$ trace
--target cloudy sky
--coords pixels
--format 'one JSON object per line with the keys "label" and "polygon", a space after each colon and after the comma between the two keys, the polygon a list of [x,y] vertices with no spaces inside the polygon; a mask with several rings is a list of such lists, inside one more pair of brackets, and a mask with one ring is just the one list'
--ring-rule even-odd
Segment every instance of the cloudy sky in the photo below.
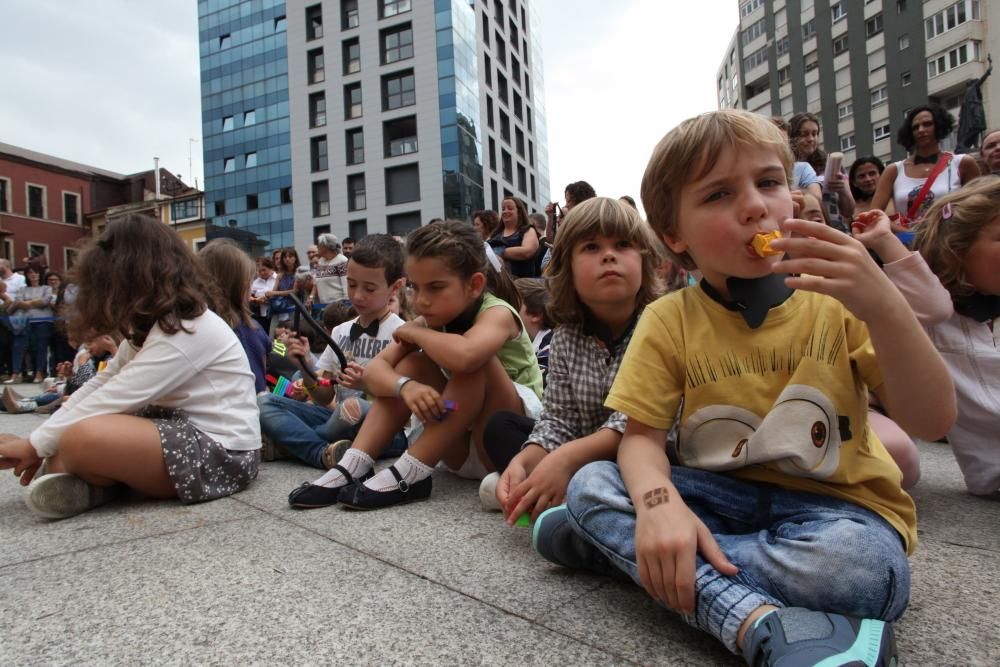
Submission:
{"label": "cloudy sky", "polygon": [[[188,139],[200,139],[200,98],[196,1],[192,0],[4,0],[0,31],[0,141],[123,173],[151,169],[154,156],[160,156],[162,165],[190,182],[189,148],[193,157],[193,173],[202,184],[201,145]],[[738,20],[738,0],[699,0],[695,24],[691,4],[660,0],[535,0],[540,2],[545,66],[551,184],[558,200],[566,183],[584,178],[601,194],[638,196],[638,185],[652,147],[667,130],[686,117],[715,108],[715,72]]]}

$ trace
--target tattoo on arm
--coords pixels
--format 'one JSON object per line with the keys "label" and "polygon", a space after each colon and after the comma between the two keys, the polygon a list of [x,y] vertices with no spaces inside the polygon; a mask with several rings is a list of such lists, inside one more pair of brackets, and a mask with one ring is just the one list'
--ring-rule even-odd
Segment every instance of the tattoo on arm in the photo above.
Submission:
{"label": "tattoo on arm", "polygon": [[647,509],[651,509],[657,505],[669,502],[669,495],[667,487],[659,487],[648,491],[643,494],[643,500]]}

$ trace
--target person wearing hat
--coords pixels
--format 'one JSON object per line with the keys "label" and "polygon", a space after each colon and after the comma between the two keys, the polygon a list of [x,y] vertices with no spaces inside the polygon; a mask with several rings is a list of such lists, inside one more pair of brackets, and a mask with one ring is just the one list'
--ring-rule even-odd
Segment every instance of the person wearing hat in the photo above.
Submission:
{"label": "person wearing hat", "polygon": [[317,239],[318,258],[316,265],[311,271],[314,279],[312,298],[314,310],[321,311],[327,304],[348,300],[347,283],[347,258],[341,251],[341,246],[337,236],[331,233],[323,233]]}

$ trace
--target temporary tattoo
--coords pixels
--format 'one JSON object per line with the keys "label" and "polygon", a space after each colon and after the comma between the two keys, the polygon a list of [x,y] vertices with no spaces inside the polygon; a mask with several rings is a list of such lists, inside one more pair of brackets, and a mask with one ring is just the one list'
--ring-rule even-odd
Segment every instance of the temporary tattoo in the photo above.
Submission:
{"label": "temporary tattoo", "polygon": [[643,494],[643,500],[647,508],[650,509],[660,504],[667,503],[669,499],[668,489],[665,487],[659,487],[648,491]]}

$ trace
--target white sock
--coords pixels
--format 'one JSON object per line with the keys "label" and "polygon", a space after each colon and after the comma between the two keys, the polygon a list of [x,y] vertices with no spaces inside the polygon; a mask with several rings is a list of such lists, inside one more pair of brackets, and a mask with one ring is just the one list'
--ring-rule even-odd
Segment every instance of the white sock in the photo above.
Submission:
{"label": "white sock", "polygon": [[[366,453],[358,449],[350,448],[344,455],[337,464],[346,469],[355,480],[368,473],[374,466],[374,460]],[[346,486],[348,482],[344,475],[337,468],[332,468],[312,484],[331,488]]]}
{"label": "white sock", "polygon": [[[409,484],[413,484],[429,477],[433,471],[433,467],[424,464],[406,451],[397,461],[394,465],[401,478]],[[386,468],[365,482],[364,486],[372,490],[380,492],[388,491],[397,488],[398,483],[390,470]]]}

